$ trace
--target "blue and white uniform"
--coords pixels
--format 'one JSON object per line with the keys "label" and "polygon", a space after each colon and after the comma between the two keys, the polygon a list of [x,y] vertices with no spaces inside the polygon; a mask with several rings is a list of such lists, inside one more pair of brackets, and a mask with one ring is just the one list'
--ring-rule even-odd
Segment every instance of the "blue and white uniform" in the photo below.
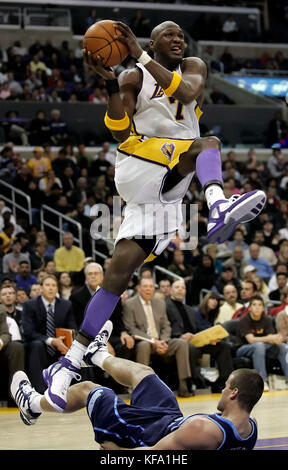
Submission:
{"label": "blue and white uniform", "polygon": [[[199,414],[184,417],[180,409],[175,395],[157,375],[152,374],[145,377],[137,386],[131,396],[131,405],[127,404],[116,395],[112,389],[100,386],[91,391],[87,400],[86,408],[94,430],[95,440],[99,443],[109,440],[124,448],[132,448],[144,446],[152,446],[165,436],[179,428],[188,419]],[[232,422],[224,418],[219,414],[201,414],[217,424],[223,433],[223,439],[217,450],[251,450],[255,445],[257,438],[257,426],[254,420],[250,418],[252,429],[251,434],[245,439],[241,438],[236,428]]]}

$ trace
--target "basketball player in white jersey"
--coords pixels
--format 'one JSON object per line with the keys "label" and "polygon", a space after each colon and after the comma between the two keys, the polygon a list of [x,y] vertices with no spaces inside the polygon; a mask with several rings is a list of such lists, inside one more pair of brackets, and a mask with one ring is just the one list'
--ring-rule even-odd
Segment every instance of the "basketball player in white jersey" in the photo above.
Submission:
{"label": "basketball player in white jersey", "polygon": [[[149,261],[163,251],[181,223],[180,205],[195,171],[204,191],[209,209],[207,241],[221,243],[229,238],[238,224],[247,222],[257,216],[267,200],[263,191],[253,191],[241,196],[234,196],[228,200],[224,197],[221,167],[220,143],[217,137],[200,138],[198,119],[200,115],[207,72],[205,63],[197,57],[183,58],[185,46],[183,30],[176,24],[170,21],[159,24],[152,32],[150,43],[153,59],[142,49],[133,33],[127,25],[119,22],[115,23],[118,31],[117,38],[128,46],[129,54],[137,60],[136,68],[123,71],[118,81],[113,70],[102,67],[100,56],[96,61],[84,50],[84,56],[90,68],[106,80],[108,99],[105,123],[119,143],[115,174],[115,182],[119,193],[126,203],[125,216],[115,242],[115,251],[101,287],[89,301],[81,329],[65,357],[42,372],[48,388],[45,393],[46,400],[60,413],[65,409],[67,390],[73,377],[77,377],[87,347],[112,313],[135,270],[145,261]],[[165,211],[169,213],[164,225]]]}

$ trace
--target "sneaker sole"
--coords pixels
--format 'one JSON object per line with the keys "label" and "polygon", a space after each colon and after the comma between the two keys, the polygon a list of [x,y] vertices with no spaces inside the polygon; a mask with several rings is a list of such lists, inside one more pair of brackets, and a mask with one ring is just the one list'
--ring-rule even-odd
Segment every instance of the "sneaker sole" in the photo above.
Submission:
{"label": "sneaker sole", "polygon": [[211,229],[207,236],[208,241],[211,243],[222,243],[228,239],[233,233],[238,225],[242,223],[246,223],[258,216],[262,210],[266,201],[266,194],[262,191],[257,191],[246,199],[245,199],[240,203],[231,208],[231,210],[226,213],[224,221],[213,229]]}

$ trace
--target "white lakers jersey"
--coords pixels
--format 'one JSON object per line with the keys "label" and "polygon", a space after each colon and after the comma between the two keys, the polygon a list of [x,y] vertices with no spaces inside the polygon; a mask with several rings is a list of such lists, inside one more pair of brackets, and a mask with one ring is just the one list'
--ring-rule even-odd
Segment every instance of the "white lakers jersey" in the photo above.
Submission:
{"label": "white lakers jersey", "polygon": [[[162,88],[144,66],[137,62],[137,67],[141,68],[143,75],[142,87],[138,95],[133,120],[132,133],[149,137],[155,137],[185,139],[193,139],[200,136],[200,133],[198,120],[202,113],[198,105],[196,100],[187,105],[184,105],[174,98],[166,96]],[[176,70],[182,76],[180,64]]]}

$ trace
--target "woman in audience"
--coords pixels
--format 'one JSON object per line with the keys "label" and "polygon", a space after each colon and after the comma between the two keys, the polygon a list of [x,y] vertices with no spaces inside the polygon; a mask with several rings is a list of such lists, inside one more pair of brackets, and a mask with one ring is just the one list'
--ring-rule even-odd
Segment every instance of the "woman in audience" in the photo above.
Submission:
{"label": "woman in audience", "polygon": [[72,279],[69,272],[62,272],[59,277],[59,292],[60,298],[67,300],[69,300],[71,294],[74,287],[72,281]]}

